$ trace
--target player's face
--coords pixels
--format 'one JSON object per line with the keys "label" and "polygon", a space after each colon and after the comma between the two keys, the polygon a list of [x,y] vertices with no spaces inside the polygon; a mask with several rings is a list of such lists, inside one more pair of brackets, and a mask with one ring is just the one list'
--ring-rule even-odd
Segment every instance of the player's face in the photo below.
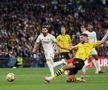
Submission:
{"label": "player's face", "polygon": [[85,30],[86,32],[86,28],[83,26],[80,27],[82,34]]}
{"label": "player's face", "polygon": [[65,27],[61,27],[61,34],[65,34],[66,32],[66,31]]}
{"label": "player's face", "polygon": [[42,32],[45,36],[48,32],[48,29],[46,28],[42,28]]}
{"label": "player's face", "polygon": [[80,37],[80,41],[83,43],[89,40],[88,39],[86,36],[81,35]]}
{"label": "player's face", "polygon": [[88,26],[87,26],[89,31],[92,31],[93,27],[92,25],[88,24]]}

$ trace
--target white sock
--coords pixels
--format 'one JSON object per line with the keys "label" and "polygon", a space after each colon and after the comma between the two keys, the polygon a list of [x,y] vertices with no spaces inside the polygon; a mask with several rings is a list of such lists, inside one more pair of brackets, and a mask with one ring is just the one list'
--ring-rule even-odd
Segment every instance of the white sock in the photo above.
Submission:
{"label": "white sock", "polygon": [[47,61],[47,64],[51,74],[51,78],[52,77],[54,76],[54,72],[53,63],[52,65],[51,61]]}
{"label": "white sock", "polygon": [[64,63],[63,59],[59,61],[53,63],[53,67],[55,67],[61,64],[65,64]]}
{"label": "white sock", "polygon": [[97,59],[96,61],[96,64],[99,72],[100,70],[101,72],[101,68],[99,63]]}
{"label": "white sock", "polygon": [[82,69],[82,72],[86,72],[86,71],[88,64],[88,60],[87,60],[83,63],[85,63]]}
{"label": "white sock", "polygon": [[96,63],[96,60],[94,59],[93,58],[92,62],[95,67],[96,71],[97,74],[98,72],[98,67]]}

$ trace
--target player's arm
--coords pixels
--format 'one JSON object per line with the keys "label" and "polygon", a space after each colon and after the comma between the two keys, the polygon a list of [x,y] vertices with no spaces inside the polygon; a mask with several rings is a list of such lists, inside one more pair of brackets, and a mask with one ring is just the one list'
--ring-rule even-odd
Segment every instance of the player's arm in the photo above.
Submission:
{"label": "player's arm", "polygon": [[39,35],[36,41],[32,50],[33,53],[35,53],[35,50],[36,52],[39,47],[40,43],[41,40]]}
{"label": "player's arm", "polygon": [[33,48],[32,51],[34,54],[35,50],[36,52],[39,46],[39,43],[35,43]]}
{"label": "player's arm", "polygon": [[62,46],[57,42],[56,41],[57,46],[61,48],[61,49],[72,50],[75,48],[72,46],[68,47],[64,47]]}
{"label": "player's arm", "polygon": [[98,45],[101,45],[102,44],[107,40],[108,36],[108,29],[106,33],[104,36],[101,41],[97,41]]}
{"label": "player's arm", "polygon": [[75,48],[73,46],[67,47],[63,47],[61,46],[60,48],[68,50],[73,50]]}
{"label": "player's arm", "polygon": [[70,36],[69,37],[69,45],[72,46],[72,40]]}
{"label": "player's arm", "polygon": [[52,39],[52,41],[56,43],[56,45],[62,49],[71,50],[72,50],[76,47],[71,46],[69,47],[65,47],[61,46],[57,40],[56,39]]}

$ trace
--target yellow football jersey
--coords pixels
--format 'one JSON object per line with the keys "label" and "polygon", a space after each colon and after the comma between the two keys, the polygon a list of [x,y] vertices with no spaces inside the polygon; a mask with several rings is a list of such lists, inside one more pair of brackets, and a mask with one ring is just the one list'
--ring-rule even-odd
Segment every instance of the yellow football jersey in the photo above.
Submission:
{"label": "yellow football jersey", "polygon": [[[59,35],[57,38],[57,40],[61,46],[66,47],[70,46],[70,44],[72,41],[69,35],[67,34],[65,35]],[[69,52],[69,50],[61,49],[60,50],[61,54],[63,52]]]}
{"label": "yellow football jersey", "polygon": [[98,45],[98,43],[96,42],[88,42],[83,44],[81,43],[80,43],[74,46],[74,50],[75,48],[77,50],[74,58],[77,58],[85,60],[88,58],[93,48],[97,47]]}

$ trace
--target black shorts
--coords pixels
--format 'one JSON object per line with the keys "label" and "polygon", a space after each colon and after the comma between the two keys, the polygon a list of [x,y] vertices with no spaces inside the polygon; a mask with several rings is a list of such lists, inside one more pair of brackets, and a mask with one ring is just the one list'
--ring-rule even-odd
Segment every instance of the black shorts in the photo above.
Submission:
{"label": "black shorts", "polygon": [[77,74],[77,72],[83,68],[84,64],[84,60],[76,58],[75,57],[73,62],[72,62],[74,66],[75,64],[75,68],[69,69],[69,75],[76,74]]}
{"label": "black shorts", "polygon": [[70,59],[69,52],[64,52],[60,53],[61,56],[61,58]]}

